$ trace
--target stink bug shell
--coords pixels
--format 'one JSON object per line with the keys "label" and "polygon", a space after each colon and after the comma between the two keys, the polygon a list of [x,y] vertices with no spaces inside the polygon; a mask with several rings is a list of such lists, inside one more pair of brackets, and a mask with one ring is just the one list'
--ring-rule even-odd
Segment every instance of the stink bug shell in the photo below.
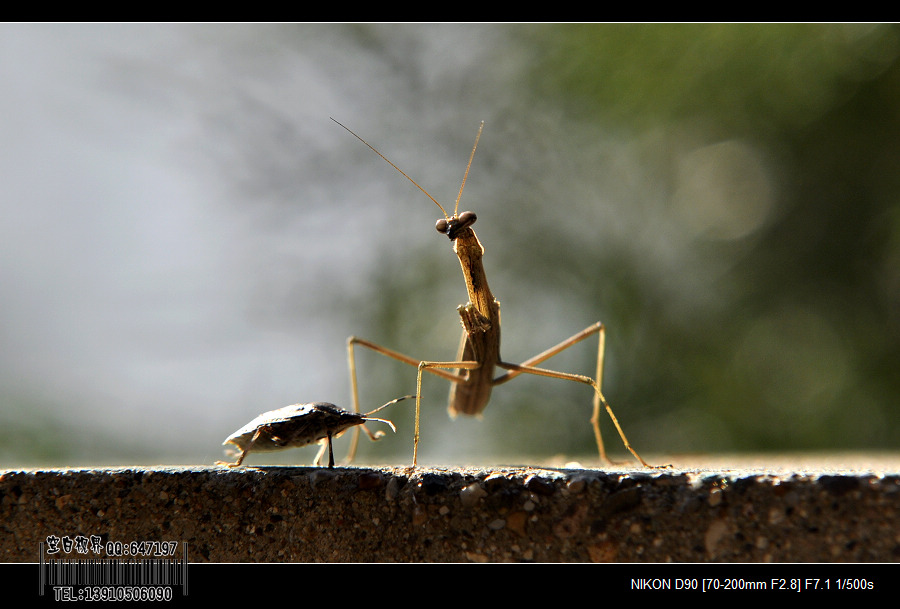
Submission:
{"label": "stink bug shell", "polygon": [[350,427],[366,422],[365,416],[359,413],[352,413],[327,402],[315,402],[306,404],[295,404],[261,414],[243,427],[229,436],[222,445],[232,444],[244,451],[248,450],[251,440],[258,430],[259,435],[252,445],[252,451],[270,451],[304,446],[327,438],[329,434],[336,436]]}
{"label": "stink bug shell", "polygon": [[[390,421],[375,418],[368,416],[386,406],[411,396],[404,396],[366,414],[350,412],[330,403],[318,402],[291,405],[275,410],[263,413],[232,434],[224,441],[223,445],[233,444],[241,451],[236,463],[218,463],[235,467],[240,465],[247,454],[253,451],[270,451],[303,446],[317,442],[323,442],[323,446],[315,460],[317,465],[326,447],[329,451],[329,467],[333,467],[334,461],[331,440],[355,425],[362,425],[369,421],[381,421],[396,430]],[[377,437],[364,428],[372,440]]]}

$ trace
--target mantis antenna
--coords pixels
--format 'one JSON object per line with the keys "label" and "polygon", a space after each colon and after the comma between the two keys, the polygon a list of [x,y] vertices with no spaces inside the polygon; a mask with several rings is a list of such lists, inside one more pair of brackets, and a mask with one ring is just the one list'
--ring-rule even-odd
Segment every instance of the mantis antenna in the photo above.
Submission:
{"label": "mantis antenna", "polygon": [[[449,219],[446,211],[440,203],[413,179],[369,143],[347,127],[332,117],[331,120],[343,128],[359,140],[405,177],[431,200],[439,207],[446,218]],[[454,216],[456,215],[461,197],[474,156],[484,125],[484,121],[481,121],[474,145],[470,156],[456,201],[454,211]]]}

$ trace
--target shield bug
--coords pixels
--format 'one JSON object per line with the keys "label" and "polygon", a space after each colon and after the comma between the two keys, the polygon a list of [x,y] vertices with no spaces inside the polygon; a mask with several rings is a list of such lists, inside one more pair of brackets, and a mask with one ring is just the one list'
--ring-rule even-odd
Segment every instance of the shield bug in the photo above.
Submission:
{"label": "shield bug", "polygon": [[334,466],[332,440],[351,427],[360,425],[373,441],[384,435],[381,431],[374,434],[366,428],[365,423],[371,421],[386,423],[395,432],[396,428],[390,421],[369,416],[393,403],[416,396],[402,396],[364,414],[345,410],[331,403],[319,402],[292,405],[263,413],[232,434],[224,441],[223,445],[233,444],[241,451],[235,463],[218,461],[217,464],[237,468],[251,451],[270,451],[303,446],[317,442],[323,444],[313,463],[318,465],[327,447],[329,455],[329,468]]}

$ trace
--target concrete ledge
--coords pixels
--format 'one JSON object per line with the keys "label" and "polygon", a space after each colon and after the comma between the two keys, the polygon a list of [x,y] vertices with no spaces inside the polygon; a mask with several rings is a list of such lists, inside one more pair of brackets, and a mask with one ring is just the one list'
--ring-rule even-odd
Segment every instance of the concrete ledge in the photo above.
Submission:
{"label": "concrete ledge", "polygon": [[771,562],[894,562],[900,559],[900,475],[892,468],[782,470],[775,468],[737,470],[702,467],[654,471],[513,467],[479,469],[264,467],[153,467],[0,471],[0,562],[38,562],[39,546],[49,536],[100,536],[103,541],[187,541],[191,562],[630,562]]}

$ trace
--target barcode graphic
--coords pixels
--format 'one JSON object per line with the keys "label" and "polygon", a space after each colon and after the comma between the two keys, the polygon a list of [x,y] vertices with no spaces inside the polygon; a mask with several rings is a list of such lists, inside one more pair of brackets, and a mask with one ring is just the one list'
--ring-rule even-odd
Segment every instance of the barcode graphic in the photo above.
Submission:
{"label": "barcode graphic", "polygon": [[187,595],[187,570],[188,558],[187,543],[183,543],[182,558],[130,558],[126,559],[114,558],[69,558],[59,559],[46,557],[44,544],[40,543],[40,595],[44,594],[45,587],[62,586],[181,586],[183,595]]}

